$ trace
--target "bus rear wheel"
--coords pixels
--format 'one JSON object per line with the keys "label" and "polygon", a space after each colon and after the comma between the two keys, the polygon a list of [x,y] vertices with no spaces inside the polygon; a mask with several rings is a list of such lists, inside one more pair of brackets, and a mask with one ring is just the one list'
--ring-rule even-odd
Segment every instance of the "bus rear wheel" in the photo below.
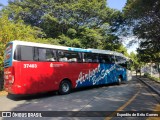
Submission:
{"label": "bus rear wheel", "polygon": [[60,85],[59,90],[59,94],[63,95],[68,94],[71,92],[71,82],[67,80],[63,80]]}

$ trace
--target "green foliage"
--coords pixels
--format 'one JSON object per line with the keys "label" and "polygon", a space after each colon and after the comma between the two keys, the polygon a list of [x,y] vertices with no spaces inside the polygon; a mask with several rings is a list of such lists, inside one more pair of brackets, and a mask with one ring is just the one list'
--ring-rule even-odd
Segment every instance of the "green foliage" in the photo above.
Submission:
{"label": "green foliage", "polygon": [[[10,41],[15,40],[19,40],[37,42],[53,44],[58,44],[66,46],[86,48],[106,49],[121,52],[128,56],[126,48],[120,43],[119,38],[115,33],[115,28],[110,26],[116,26],[116,22],[122,18],[121,13],[110,8],[106,6],[106,0],[46,0],[9,0],[9,5],[2,10],[0,14],[1,15],[0,22],[0,50],[4,51],[6,44]],[[3,67],[3,56],[4,52],[0,52],[0,71]]]}
{"label": "green foliage", "polygon": [[63,33],[63,35],[60,35],[59,38],[59,42],[61,45],[75,47],[81,47],[81,45],[80,40],[76,38],[72,39],[67,36],[66,37]]}
{"label": "green foliage", "polygon": [[133,63],[132,66],[133,71],[134,70],[136,70],[142,68],[145,64],[144,60],[143,62],[140,55],[141,54],[136,54],[133,52],[131,52],[129,56],[129,59],[130,57]]}
{"label": "green foliage", "polygon": [[132,69],[135,70],[141,67],[139,66],[140,64],[139,63],[137,54],[136,54],[133,52],[131,52],[129,57],[130,57],[133,63],[132,65]]}
{"label": "green foliage", "polygon": [[126,47],[122,46],[124,45],[119,45],[119,46],[116,51],[122,53],[126,56],[129,57],[129,53],[128,55],[127,51]]}
{"label": "green foliage", "polygon": [[158,50],[157,52],[152,49],[140,49],[140,47],[137,51],[139,55],[139,59],[142,61],[147,63],[148,61],[148,63],[151,62],[159,63],[160,61],[160,53]]}
{"label": "green foliage", "polygon": [[43,36],[43,34],[40,29],[36,27],[32,27],[29,25],[25,25],[22,20],[16,23],[13,21],[8,20],[8,16],[6,15],[2,15],[0,19],[0,52],[1,50],[0,55],[0,71],[3,70],[3,65],[4,55],[5,45],[9,42],[13,40],[18,40],[29,41],[36,42],[49,43],[49,40],[38,38],[39,36]]}
{"label": "green foliage", "polygon": [[67,35],[71,37],[72,38],[76,36],[77,32],[75,29],[71,28],[69,28],[67,32]]}
{"label": "green foliage", "polygon": [[149,74],[150,73],[146,73],[145,72],[144,77],[146,77],[150,79],[155,81],[160,82],[160,78],[154,77]]}
{"label": "green foliage", "polygon": [[136,35],[139,39],[140,47],[138,51],[138,54],[140,54],[141,60],[145,62],[156,62],[160,61],[159,59],[160,55],[160,49],[159,51],[160,45],[159,39],[160,37],[160,26],[159,22],[160,16],[160,1],[158,0],[136,0],[128,0],[124,10],[124,16],[126,20],[126,23],[128,23],[128,25],[132,26],[134,35]]}
{"label": "green foliage", "polygon": [[92,29],[86,28],[79,34],[83,37],[81,37],[82,40],[81,41],[83,46],[81,47],[86,48],[101,48],[102,50],[103,46],[103,37],[99,31],[98,29]]}
{"label": "green foliage", "polygon": [[[99,39],[100,39],[102,33],[99,32],[100,31],[99,29],[103,30],[103,37],[108,32],[108,28],[111,23],[112,20],[115,19],[118,14],[118,12],[111,9],[106,6],[106,0],[70,0],[65,1],[59,0],[47,0],[49,1],[43,0],[36,1],[30,0],[25,0],[21,1],[13,0],[9,2],[9,5],[7,9],[9,14],[12,19],[16,20],[20,18],[27,24],[34,26],[40,27],[44,32],[46,34],[46,38],[59,38],[59,36],[63,35],[63,34],[71,39],[75,38],[81,40],[80,38],[87,38],[86,34],[90,31],[92,33],[89,33],[88,37],[92,35],[92,40],[98,32],[100,35],[97,36],[98,39],[98,43],[100,43]],[[84,43],[83,47],[88,47],[84,41],[87,39],[82,39],[82,42],[79,43]],[[92,34],[94,30],[95,34]],[[114,39],[113,41],[109,42],[113,43]],[[93,45],[92,48],[94,47]],[[103,47],[98,47],[101,48]]]}
{"label": "green foliage", "polygon": [[[113,31],[109,29],[109,25],[116,19],[117,19],[120,13],[107,7],[106,4],[106,0],[70,0],[64,1],[58,0],[48,0],[50,1],[42,0],[37,1],[29,0],[18,1],[16,0],[12,0],[11,2],[10,0],[7,10],[12,19],[16,20],[20,18],[27,24],[31,24],[29,25],[34,26],[40,27],[43,30],[46,35],[45,37],[47,38],[51,38],[60,39],[59,43],[63,45],[69,45],[77,47],[90,48],[97,48],[106,49],[107,44],[111,44],[109,45],[112,50],[120,44],[115,42],[118,38],[119,37],[112,37],[115,35],[107,35],[112,33]],[[114,47],[113,43],[118,45]],[[73,44],[74,40],[77,43]],[[109,42],[106,40],[109,39]],[[66,40],[64,39],[66,36]]]}
{"label": "green foliage", "polygon": [[149,77],[152,76],[148,73],[144,73],[144,77]]}
{"label": "green foliage", "polygon": [[43,30],[47,35],[47,37],[51,37],[55,38],[59,36],[59,35],[66,34],[69,28],[72,28],[78,31],[79,27],[83,26],[91,28],[96,27],[96,28],[101,26],[104,22],[108,21],[112,15],[113,11],[110,9],[106,7],[106,1],[104,0],[89,0],[91,1],[85,0],[70,0],[66,1],[56,0],[47,0],[49,1],[43,0],[34,0],[36,1],[30,0],[25,0],[21,1],[13,0],[9,2],[9,5],[8,10],[12,19],[16,20],[20,18],[24,20],[25,23],[42,28]]}

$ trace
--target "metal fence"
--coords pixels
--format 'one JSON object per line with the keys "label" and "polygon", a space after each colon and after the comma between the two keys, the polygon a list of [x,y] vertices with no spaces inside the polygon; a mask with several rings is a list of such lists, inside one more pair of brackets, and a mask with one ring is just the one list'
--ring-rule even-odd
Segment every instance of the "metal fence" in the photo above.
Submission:
{"label": "metal fence", "polygon": [[143,74],[147,73],[154,77],[157,77],[158,79],[159,75],[159,67],[155,64],[148,64],[146,65],[141,69],[142,73],[145,73]]}

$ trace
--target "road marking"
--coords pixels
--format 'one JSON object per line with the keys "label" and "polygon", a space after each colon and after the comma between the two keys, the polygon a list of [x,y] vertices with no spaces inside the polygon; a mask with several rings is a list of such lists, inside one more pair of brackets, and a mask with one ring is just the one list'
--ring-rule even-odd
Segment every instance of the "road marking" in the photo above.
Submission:
{"label": "road marking", "polygon": [[[159,120],[159,117],[148,117],[147,120]],[[154,111],[160,111],[160,105],[159,104],[156,106]]]}
{"label": "road marking", "polygon": [[105,118],[105,120],[111,120],[113,116],[115,116],[119,110],[120,111],[121,111],[131,103],[137,96],[140,92],[141,87],[141,83],[140,86],[140,87],[137,93],[131,98],[123,105],[120,107],[108,117]]}

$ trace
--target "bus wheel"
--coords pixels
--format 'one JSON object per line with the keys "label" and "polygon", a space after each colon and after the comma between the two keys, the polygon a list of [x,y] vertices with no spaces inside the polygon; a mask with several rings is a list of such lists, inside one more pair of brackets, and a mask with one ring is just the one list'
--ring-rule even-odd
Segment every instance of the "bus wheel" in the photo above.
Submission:
{"label": "bus wheel", "polygon": [[118,76],[118,80],[117,84],[120,85],[122,81],[122,77],[120,76]]}
{"label": "bus wheel", "polygon": [[59,90],[59,94],[64,95],[65,94],[69,94],[71,90],[71,82],[67,80],[63,80],[60,85]]}

